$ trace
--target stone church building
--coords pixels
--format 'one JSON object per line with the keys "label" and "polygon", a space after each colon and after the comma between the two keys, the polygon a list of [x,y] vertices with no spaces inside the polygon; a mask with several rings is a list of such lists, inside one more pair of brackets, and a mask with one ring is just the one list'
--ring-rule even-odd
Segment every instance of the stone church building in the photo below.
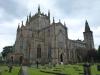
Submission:
{"label": "stone church building", "polygon": [[77,49],[81,49],[81,53],[83,52],[83,56],[86,52],[85,52],[87,48],[89,50],[94,48],[94,45],[93,34],[91,30],[87,21],[85,23],[85,31],[83,32],[84,36],[84,40],[83,41],[79,40],[72,40],[68,38],[68,27],[67,29],[65,22],[63,25],[60,21],[56,23],[53,17],[53,23],[50,22],[50,13],[48,10],[48,14],[45,14],[41,12],[40,7],[38,7],[38,10],[36,14],[35,15],[31,15],[31,13],[27,18],[25,25],[24,26],[23,21],[21,25],[22,26],[18,25],[16,37],[15,46],[14,44],[15,49],[13,54],[12,55],[14,59],[12,60],[17,61],[22,57],[23,58],[23,62],[30,63],[34,64],[37,61],[42,64],[53,63],[51,64],[56,64],[62,62],[65,64],[71,62],[77,62],[79,58],[82,59],[81,54],[80,54],[77,53]]}

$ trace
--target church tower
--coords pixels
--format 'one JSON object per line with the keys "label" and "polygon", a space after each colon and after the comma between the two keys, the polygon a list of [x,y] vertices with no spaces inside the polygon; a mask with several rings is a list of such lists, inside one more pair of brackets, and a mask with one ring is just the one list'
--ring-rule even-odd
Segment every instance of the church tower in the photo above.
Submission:
{"label": "church tower", "polygon": [[86,19],[85,26],[85,32],[83,32],[84,36],[84,40],[86,43],[86,48],[89,50],[94,48],[94,42],[93,37],[93,33],[90,28],[88,23]]}

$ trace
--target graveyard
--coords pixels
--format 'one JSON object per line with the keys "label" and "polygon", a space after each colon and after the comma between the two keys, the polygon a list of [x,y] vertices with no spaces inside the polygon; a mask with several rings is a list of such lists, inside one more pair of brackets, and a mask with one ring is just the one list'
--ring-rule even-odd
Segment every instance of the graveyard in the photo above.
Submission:
{"label": "graveyard", "polygon": [[18,75],[18,74],[20,67],[18,66],[13,66],[12,72],[10,73],[7,71],[9,70],[7,65],[0,65],[0,75]]}
{"label": "graveyard", "polygon": [[12,71],[13,72],[9,72],[9,69],[7,65],[0,65],[0,75],[100,75],[100,67],[96,67],[100,64],[94,64],[93,66],[93,63],[90,67],[90,70],[91,74],[85,74],[84,72],[84,68],[83,64],[72,64],[62,65],[58,65],[52,66],[47,64],[47,65],[42,66],[40,65],[39,64],[38,69],[36,65],[29,66],[25,67],[27,66],[15,66],[14,64]]}

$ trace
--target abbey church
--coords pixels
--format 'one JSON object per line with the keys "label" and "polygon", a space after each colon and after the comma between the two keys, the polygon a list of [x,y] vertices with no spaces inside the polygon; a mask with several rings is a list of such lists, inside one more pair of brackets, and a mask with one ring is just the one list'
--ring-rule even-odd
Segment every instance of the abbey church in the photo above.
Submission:
{"label": "abbey church", "polygon": [[69,38],[68,37],[68,27],[67,29],[65,22],[64,24],[60,22],[60,21],[56,23],[53,17],[53,23],[50,22],[50,11],[48,11],[48,14],[45,14],[41,12],[40,7],[38,7],[38,10],[36,14],[35,15],[31,15],[31,14],[28,16],[25,24],[23,24],[23,21],[21,25],[18,25],[16,37],[16,40],[14,46],[15,49],[13,54],[11,55],[14,57],[14,61],[18,61],[20,57],[23,57],[23,62],[28,62],[33,64],[37,61],[42,64],[52,63],[55,64],[62,62],[65,64],[71,62],[77,62],[81,60],[85,56],[87,51],[85,50],[90,50],[94,48],[94,45],[93,34],[91,30],[87,21],[86,21],[84,26],[85,28],[84,33],[83,31],[84,39],[83,41],[79,40],[72,40]]}

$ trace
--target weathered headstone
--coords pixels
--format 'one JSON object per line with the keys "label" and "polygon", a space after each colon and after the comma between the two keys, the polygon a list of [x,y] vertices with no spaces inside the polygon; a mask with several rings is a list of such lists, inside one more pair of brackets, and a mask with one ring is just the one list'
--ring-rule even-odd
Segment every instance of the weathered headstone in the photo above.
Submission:
{"label": "weathered headstone", "polygon": [[84,75],[91,75],[91,65],[88,63],[87,63],[83,65],[84,71]]}
{"label": "weathered headstone", "polygon": [[2,75],[2,71],[0,69],[0,75]]}
{"label": "weathered headstone", "polygon": [[23,75],[23,73],[22,66],[21,66],[19,71],[18,74],[19,75]]}
{"label": "weathered headstone", "polygon": [[9,67],[9,72],[12,72],[12,67],[13,69],[12,64],[11,64],[7,67]]}
{"label": "weathered headstone", "polygon": [[100,65],[97,65],[97,70],[100,71]]}

